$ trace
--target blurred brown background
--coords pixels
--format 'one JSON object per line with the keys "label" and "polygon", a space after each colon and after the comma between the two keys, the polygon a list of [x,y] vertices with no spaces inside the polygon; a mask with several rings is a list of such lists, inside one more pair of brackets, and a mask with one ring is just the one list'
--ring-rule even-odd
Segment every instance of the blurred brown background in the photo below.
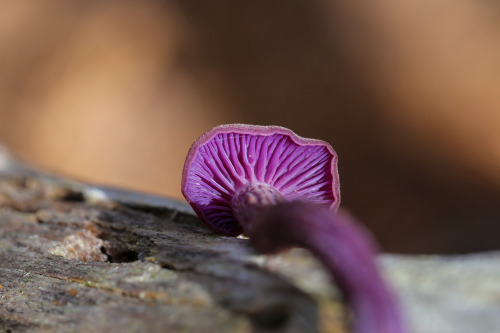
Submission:
{"label": "blurred brown background", "polygon": [[386,251],[448,253],[500,248],[500,7],[495,1],[460,2],[451,0],[367,1],[205,1],[183,0],[159,1],[5,1],[0,1],[0,140],[21,158],[43,168],[89,181],[180,197],[180,178],[184,157],[191,143],[203,132],[218,124],[236,122],[287,126],[302,136],[319,138],[330,142],[339,154],[343,204],[372,229]]}

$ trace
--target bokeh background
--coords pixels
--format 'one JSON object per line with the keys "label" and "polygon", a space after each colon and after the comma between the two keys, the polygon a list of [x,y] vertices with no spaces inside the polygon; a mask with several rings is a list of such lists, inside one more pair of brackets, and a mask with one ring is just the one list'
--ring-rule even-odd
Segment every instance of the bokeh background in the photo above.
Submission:
{"label": "bokeh background", "polygon": [[0,6],[0,141],[21,159],[43,168],[86,181],[117,186],[181,198],[180,179],[185,155],[192,142],[203,132],[219,124],[233,122],[288,126],[300,135],[327,140],[338,151],[343,207],[351,211],[372,230],[386,252],[453,253],[500,248],[500,4],[494,1],[412,0],[263,1],[193,0],[137,1],[1,1]]}

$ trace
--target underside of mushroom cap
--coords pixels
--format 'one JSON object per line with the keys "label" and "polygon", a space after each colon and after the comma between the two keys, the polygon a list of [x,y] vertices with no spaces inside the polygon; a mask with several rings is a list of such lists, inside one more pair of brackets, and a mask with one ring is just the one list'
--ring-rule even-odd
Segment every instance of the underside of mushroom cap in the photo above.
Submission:
{"label": "underside of mushroom cap", "polygon": [[303,138],[283,127],[230,124],[216,127],[202,135],[191,147],[184,166],[182,181],[182,191],[186,199],[204,222],[216,231],[231,236],[236,236],[242,233],[243,229],[233,215],[231,204],[233,197],[251,183],[262,183],[267,184],[281,193],[286,200],[291,201],[299,200],[328,205],[335,212],[340,202],[340,194],[337,167],[337,157],[330,145],[323,141]]}

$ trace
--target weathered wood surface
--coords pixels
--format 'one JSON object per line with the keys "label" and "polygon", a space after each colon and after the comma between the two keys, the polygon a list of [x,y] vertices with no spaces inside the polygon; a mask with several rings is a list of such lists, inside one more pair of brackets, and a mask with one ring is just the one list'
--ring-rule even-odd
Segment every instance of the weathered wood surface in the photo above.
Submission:
{"label": "weathered wood surface", "polygon": [[[279,256],[266,257],[256,254],[245,239],[219,236],[207,229],[183,202],[131,192],[92,186],[48,176],[14,162],[0,150],[0,332],[348,332],[348,316],[337,291],[331,285],[319,264],[303,250],[294,250]],[[500,329],[500,253],[490,253],[470,256],[440,257],[381,256],[381,264],[400,294],[414,332],[431,333],[492,332]]]}

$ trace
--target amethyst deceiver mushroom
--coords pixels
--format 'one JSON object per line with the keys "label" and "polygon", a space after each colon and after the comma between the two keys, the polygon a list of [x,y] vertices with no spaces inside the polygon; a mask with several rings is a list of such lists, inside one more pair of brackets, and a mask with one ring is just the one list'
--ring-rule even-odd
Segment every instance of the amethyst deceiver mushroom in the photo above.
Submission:
{"label": "amethyst deceiver mushroom", "polygon": [[314,253],[325,266],[345,296],[353,311],[354,319],[354,331],[358,333],[406,333],[397,300],[383,279],[375,263],[376,248],[370,236],[365,232],[348,215],[336,213],[341,199],[337,167],[337,156],[329,144],[319,140],[302,138],[286,128],[275,126],[262,126],[234,124],[218,126],[205,133],[192,145],[185,163],[182,180],[182,191],[186,199],[203,222],[219,233],[231,236],[246,234],[254,246],[263,253],[273,253],[294,246],[304,247]]}

